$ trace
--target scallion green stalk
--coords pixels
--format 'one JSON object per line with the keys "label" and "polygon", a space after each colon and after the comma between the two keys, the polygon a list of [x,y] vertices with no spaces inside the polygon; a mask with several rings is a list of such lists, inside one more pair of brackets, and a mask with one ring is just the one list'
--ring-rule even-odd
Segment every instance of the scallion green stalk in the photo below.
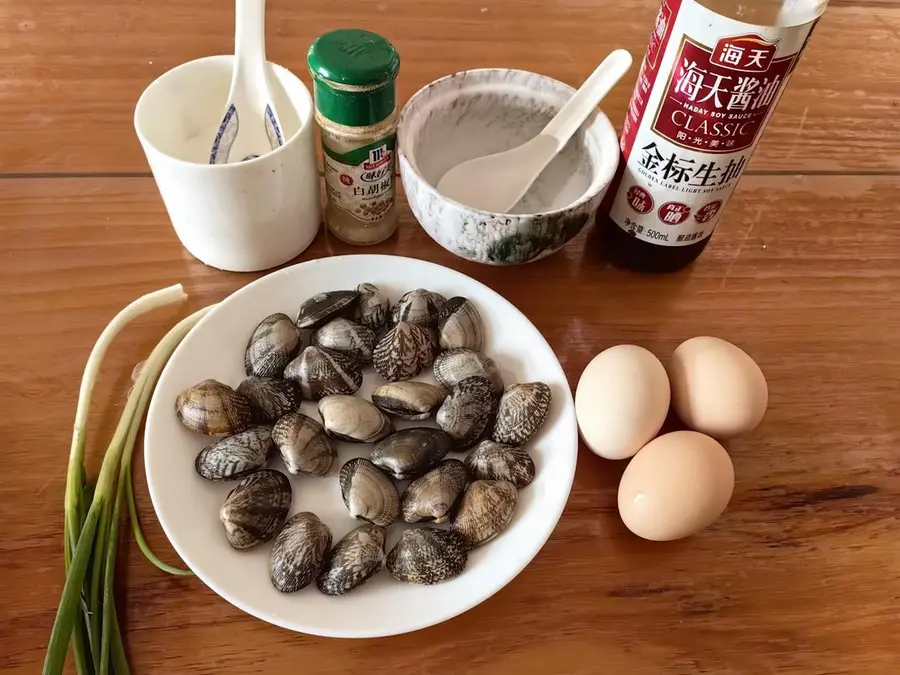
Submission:
{"label": "scallion green stalk", "polygon": [[[118,314],[101,334],[90,355],[82,381],[76,415],[67,479],[65,510],[65,553],[67,575],[48,644],[43,671],[44,675],[62,674],[68,643],[72,637],[76,666],[80,675],[107,675],[112,657],[115,675],[127,675],[128,668],[115,611],[113,592],[115,560],[125,479],[130,469],[130,457],[151,394],[161,371],[176,346],[211,307],[203,309],[178,323],[154,349],[130,394],[116,430],[104,456],[98,480],[87,509],[85,494],[90,489],[85,479],[83,463],[85,443],[85,428],[91,395],[105,353],[114,336],[131,320],[152,309],[186,298],[179,284],[147,295],[132,303]],[[88,621],[78,621],[78,614],[86,601]]]}

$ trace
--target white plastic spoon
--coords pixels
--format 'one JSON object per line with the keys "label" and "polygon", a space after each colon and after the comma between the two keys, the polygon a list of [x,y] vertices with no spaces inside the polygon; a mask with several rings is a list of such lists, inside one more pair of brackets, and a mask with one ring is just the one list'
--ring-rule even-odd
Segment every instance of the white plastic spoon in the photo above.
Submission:
{"label": "white plastic spoon", "polygon": [[632,58],[628,51],[620,49],[611,53],[595,70],[540,134],[516,148],[466,161],[450,169],[438,182],[437,190],[443,195],[474,208],[497,213],[508,213],[522,198],[536,179],[592,112],[603,98],[631,66]]}
{"label": "white plastic spoon", "polygon": [[209,164],[221,164],[249,159],[266,153],[283,145],[283,137],[268,81],[268,65],[265,54],[265,0],[236,0],[235,17],[235,53],[231,85],[225,111],[213,142],[209,159]]}

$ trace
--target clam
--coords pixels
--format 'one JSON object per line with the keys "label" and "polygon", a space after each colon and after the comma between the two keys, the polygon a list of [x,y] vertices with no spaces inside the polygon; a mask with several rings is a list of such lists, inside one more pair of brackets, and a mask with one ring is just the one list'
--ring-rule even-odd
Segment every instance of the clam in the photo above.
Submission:
{"label": "clam", "polygon": [[373,364],[376,372],[388,381],[407,380],[419,374],[434,360],[436,347],[434,334],[428,328],[412,323],[400,322],[385,334],[376,345],[373,355]]}
{"label": "clam", "polygon": [[428,527],[405,530],[398,542],[387,555],[386,567],[390,574],[399,581],[418,584],[436,584],[457,577],[464,571],[467,561],[467,552],[461,539],[452,531]]}
{"label": "clam", "polygon": [[472,549],[492,540],[504,530],[512,519],[517,500],[517,490],[512,482],[501,480],[475,480],[463,495],[450,529],[461,537],[467,549]]}
{"label": "clam", "polygon": [[446,397],[446,393],[441,387],[424,382],[412,381],[399,381],[379,386],[372,393],[371,400],[380,409],[392,415],[411,420],[423,420],[429,418],[440,406]]}
{"label": "clam", "polygon": [[471,447],[482,438],[493,418],[497,403],[494,397],[490,380],[480,376],[473,376],[460,381],[453,389],[436,414],[436,422],[453,440],[455,449],[462,450]]}
{"label": "clam", "polygon": [[482,349],[484,336],[481,317],[473,303],[464,297],[455,296],[449,299],[440,310],[438,318],[438,330],[440,347],[445,350],[460,348],[467,348],[477,351]]}
{"label": "clam", "polygon": [[355,315],[359,322],[375,331],[379,330],[387,321],[390,310],[390,302],[388,297],[373,284],[369,283],[362,283],[357,286],[359,297]]}
{"label": "clam", "polygon": [[391,311],[391,323],[396,324],[400,322],[410,323],[433,328],[437,326],[439,312],[446,301],[444,297],[439,294],[420,288],[403,294]]}
{"label": "clam", "polygon": [[333,394],[354,394],[362,384],[363,376],[357,363],[351,358],[341,353],[326,350],[316,346],[309,346],[284,369],[284,378],[298,381],[304,398],[314,400]]}
{"label": "clam", "polygon": [[399,512],[399,496],[393,482],[370,461],[364,458],[355,458],[346,462],[341,468],[339,480],[343,500],[351,516],[386,528],[397,519]]}
{"label": "clam", "polygon": [[177,396],[175,405],[177,417],[187,428],[209,436],[227,436],[243,431],[249,426],[251,419],[250,405],[246,398],[227,385],[213,379],[207,379],[183,391]]}
{"label": "clam", "polygon": [[519,448],[485,439],[466,457],[465,464],[474,479],[479,480],[502,480],[512,482],[518,490],[533,482],[535,474],[535,466],[533,460],[527,452]]}
{"label": "clam", "polygon": [[318,410],[326,431],[330,436],[345,441],[367,443],[373,443],[387,436],[394,429],[391,420],[380,410],[371,403],[361,398],[348,395],[333,395],[322,398],[318,404]]}
{"label": "clam", "polygon": [[496,364],[492,359],[481,352],[464,348],[445,350],[434,359],[434,373],[438,382],[447,389],[452,389],[457,383],[466,378],[477,375],[487,377],[491,382],[494,395],[499,396],[503,390],[503,379]]}
{"label": "clam", "polygon": [[466,487],[468,473],[465,465],[457,459],[446,459],[423,476],[411,482],[401,496],[400,514],[404,522],[413,523],[425,520],[441,523],[446,522]]}
{"label": "clam", "polygon": [[290,482],[284,474],[274,470],[262,469],[246,477],[228,494],[219,514],[220,519],[224,526],[227,540],[233,548],[243,550],[251,548],[272,538],[282,525],[287,517],[292,501],[292,492]]}
{"label": "clam", "polygon": [[281,529],[274,541],[270,559],[270,579],[275,588],[284,593],[292,593],[305,587],[315,579],[322,568],[326,556],[331,546],[332,536],[330,529],[312,512],[299,512],[290,518]]}
{"label": "clam", "polygon": [[273,445],[271,428],[264,426],[255,426],[237,434],[217,440],[200,451],[195,460],[195,469],[200,476],[211,481],[221,481],[241,479],[262,468],[265,464]]}
{"label": "clam", "polygon": [[318,421],[299,412],[292,412],[279,419],[272,430],[272,438],[289,473],[317,476],[326,476],[338,454],[331,445],[323,427]]}
{"label": "clam", "polygon": [[395,432],[376,443],[370,455],[370,459],[376,466],[392,475],[396,480],[406,480],[420,476],[437,464],[451,450],[452,440],[443,430],[426,427],[412,427]]}
{"label": "clam", "polygon": [[302,401],[302,393],[299,383],[293,380],[276,379],[253,376],[249,376],[237,387],[237,393],[245,397],[250,404],[252,421],[257,424],[274,424],[279,418],[288,413],[299,409]]}
{"label": "clam", "polygon": [[370,362],[376,341],[376,335],[371,328],[342,317],[339,317],[330,321],[315,332],[313,339],[318,346],[331,351],[341,352],[361,364]]}
{"label": "clam", "polygon": [[505,390],[500,400],[491,438],[497,442],[516,446],[523,445],[540,429],[547,415],[551,400],[551,394],[549,386],[542,382],[531,382],[512,385]]}
{"label": "clam", "polygon": [[337,317],[349,314],[358,298],[359,294],[355,291],[340,290],[316,294],[304,302],[299,309],[296,324],[298,328],[317,328]]}
{"label": "clam", "polygon": [[282,313],[275,313],[262,320],[253,331],[245,351],[245,370],[247,375],[255,375],[261,377],[280,377],[285,367],[300,347],[303,336],[290,317]]}
{"label": "clam", "polygon": [[366,523],[352,530],[339,541],[328,555],[317,579],[317,586],[322,593],[332,596],[343,595],[362,585],[381,569],[384,559],[384,548],[386,532],[384,528],[370,523]]}

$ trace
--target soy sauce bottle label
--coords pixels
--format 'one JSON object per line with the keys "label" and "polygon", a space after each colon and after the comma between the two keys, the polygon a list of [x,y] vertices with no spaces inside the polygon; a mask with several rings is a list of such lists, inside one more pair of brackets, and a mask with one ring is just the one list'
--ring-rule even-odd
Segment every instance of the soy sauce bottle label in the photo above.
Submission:
{"label": "soy sauce bottle label", "polygon": [[724,17],[691,0],[663,0],[628,109],[620,140],[624,169],[608,215],[616,225],[640,240],[663,246],[687,246],[710,236],[764,129],[817,21],[797,26],[777,27],[748,24]]}

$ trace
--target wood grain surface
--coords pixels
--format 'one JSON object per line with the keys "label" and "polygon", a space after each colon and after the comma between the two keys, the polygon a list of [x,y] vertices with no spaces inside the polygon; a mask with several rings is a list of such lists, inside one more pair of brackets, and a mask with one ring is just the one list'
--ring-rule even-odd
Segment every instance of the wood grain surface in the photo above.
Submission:
{"label": "wood grain surface", "polygon": [[[4,75],[0,95],[0,144],[5,172],[145,172],[147,168],[131,124],[134,105],[143,89],[163,72],[187,60],[232,51],[232,13],[227,0],[28,0],[0,0],[0,50]],[[594,0],[445,0],[439,3],[410,0],[357,0],[353,2],[269,0],[267,55],[270,59],[291,69],[308,82],[306,52],[311,41],[322,32],[339,27],[362,26],[384,34],[396,43],[402,59],[399,93],[402,100],[437,77],[462,69],[492,66],[523,68],[542,72],[577,86],[611,48],[622,47],[642,56],[659,3],[654,0],[627,0],[605,3]],[[900,170],[900,112],[895,92],[900,91],[900,74],[893,64],[900,42],[900,4],[895,0],[832,0],[750,166],[757,170]],[[616,88],[602,106],[618,126],[631,93],[631,84]]]}
{"label": "wood grain surface", "polygon": [[[526,267],[499,269],[463,262],[433,243],[405,209],[397,236],[372,249],[351,248],[322,233],[298,260],[369,251],[418,257],[454,268],[491,286],[520,308],[549,340],[573,384],[595,353],[615,343],[638,342],[666,360],[680,340],[709,333],[737,342],[759,361],[770,383],[770,410],[755,433],[727,445],[737,470],[734,499],[723,517],[698,537],[662,545],[632,537],[617,518],[615,493],[623,464],[603,461],[581,448],[573,493],[557,529],[530,566],[497,595],[458,618],[414,634],[378,640],[341,641],[294,634],[250,618],[194,579],[174,579],[151,568],[125,533],[119,559],[117,595],[133,674],[306,673],[549,674],[888,675],[900,665],[897,629],[900,612],[900,259],[900,113],[895,96],[900,89],[900,4],[895,0],[834,0],[711,244],[692,269],[664,277],[634,275],[605,264],[594,232],[586,232],[559,253]],[[38,673],[62,585],[62,515],[65,469],[79,381],[91,345],[111,317],[137,295],[181,281],[191,298],[184,306],[160,310],[130,326],[115,342],[94,397],[87,466],[92,475],[121,410],[131,370],[179,317],[226,296],[260,275],[228,274],[205,267],[186,254],[172,231],[130,125],[134,101],[149,80],[181,61],[231,49],[231,9],[226,1],[0,0],[0,451],[5,459],[0,488],[0,671],[14,675]],[[438,75],[467,66],[502,65],[541,70],[577,85],[603,53],[618,45],[642,52],[656,6],[649,1],[527,0],[333,2],[270,0],[269,57],[301,73],[309,40],[328,28],[359,24],[392,36],[402,55],[401,99]],[[141,470],[136,477],[138,504],[151,545],[172,563],[177,560],[154,519]],[[617,87],[606,108],[618,127],[631,85]]]}

